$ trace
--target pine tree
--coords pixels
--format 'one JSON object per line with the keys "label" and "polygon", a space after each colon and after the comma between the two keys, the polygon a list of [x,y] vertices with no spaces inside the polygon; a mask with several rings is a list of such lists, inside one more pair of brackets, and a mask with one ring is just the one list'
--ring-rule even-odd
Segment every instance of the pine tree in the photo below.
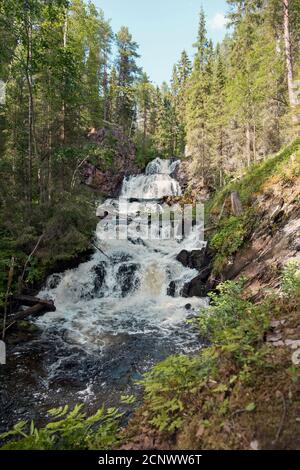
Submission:
{"label": "pine tree", "polygon": [[148,142],[149,137],[150,115],[152,105],[153,93],[153,87],[147,74],[143,72],[137,85],[136,94],[138,115],[137,122],[138,137],[141,141],[141,158],[145,159],[148,151],[151,144],[149,140]]}
{"label": "pine tree", "polygon": [[134,89],[134,84],[140,73],[140,70],[136,63],[136,59],[139,58],[137,43],[133,41],[133,39],[127,27],[122,27],[116,36],[116,41],[118,52],[116,63],[116,68],[118,76],[118,97],[117,101],[118,117],[118,122],[127,133],[131,134],[133,129],[135,116]]}
{"label": "pine tree", "polygon": [[207,184],[210,176],[210,171],[211,161],[210,156],[209,137],[207,127],[207,121],[209,109],[209,96],[211,91],[212,71],[212,61],[213,49],[212,42],[207,40],[206,33],[206,26],[203,8],[200,13],[198,40],[196,44],[197,50],[195,58],[193,70],[187,90],[187,108],[186,121],[187,143],[187,154],[191,159],[190,172],[196,175],[200,178],[203,185]]}
{"label": "pine tree", "polygon": [[203,6],[200,11],[198,33],[197,40],[194,46],[197,50],[195,58],[195,62],[194,67],[199,71],[203,72],[205,68],[206,62],[206,51],[208,44],[207,36],[206,23],[205,15]]}

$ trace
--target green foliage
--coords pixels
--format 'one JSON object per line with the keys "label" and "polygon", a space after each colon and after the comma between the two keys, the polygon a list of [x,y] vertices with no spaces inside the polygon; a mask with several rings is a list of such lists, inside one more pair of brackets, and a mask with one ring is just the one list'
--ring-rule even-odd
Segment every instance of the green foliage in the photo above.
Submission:
{"label": "green foliage", "polygon": [[238,192],[243,204],[247,206],[251,203],[251,199],[253,195],[259,192],[266,181],[274,175],[280,175],[286,168],[289,159],[294,153],[298,159],[299,158],[300,150],[300,139],[297,139],[289,145],[284,147],[277,153],[264,161],[254,165],[237,181],[228,183],[226,187],[216,193],[208,205],[208,211],[211,212],[221,207],[226,197],[230,195],[231,192],[236,191]]}
{"label": "green foliage", "polygon": [[300,274],[298,261],[294,259],[290,259],[285,266],[282,273],[281,282],[281,287],[284,294],[288,297],[299,294],[300,292]]}
{"label": "green foliage", "polygon": [[[97,221],[91,196],[83,192],[76,196],[69,193],[59,194],[56,200],[52,201],[52,205],[36,205],[32,208],[30,220],[26,215],[26,210],[22,204],[11,204],[9,208],[4,208],[0,213],[0,232],[1,236],[0,247],[0,306],[6,290],[9,268],[12,256],[15,258],[14,276],[13,280],[12,291],[16,289],[19,277],[22,273],[27,259],[43,232],[44,236],[37,250],[28,263],[25,272],[24,282],[28,287],[38,285],[44,280],[46,275],[66,263],[91,249],[90,241],[93,235]],[[14,218],[10,217],[13,212]]]}
{"label": "green foliage", "polygon": [[245,280],[241,279],[239,282],[227,281],[219,285],[216,293],[210,293],[211,303],[207,309],[202,309],[197,321],[201,335],[209,339],[211,343],[225,353],[229,353],[235,361],[242,365],[254,363],[258,364],[261,359],[258,350],[263,344],[264,332],[269,328],[269,302],[267,299],[262,305],[256,305],[249,301],[243,297],[243,288]]}
{"label": "green foliage", "polygon": [[[253,371],[265,366],[266,349],[264,345],[264,335],[269,327],[269,314],[272,303],[271,299],[266,300],[262,305],[256,305],[243,297],[244,279],[237,282],[228,281],[219,285],[217,293],[212,293],[210,306],[202,310],[195,321],[199,328],[199,334],[209,342],[211,346],[203,348],[196,356],[171,356],[148,372],[140,383],[144,386],[145,412],[149,422],[162,431],[172,432],[180,428],[197,399],[197,392],[207,389],[208,399],[205,406],[215,406],[209,401],[215,395],[224,393],[231,389],[237,381],[246,382],[251,382]],[[224,359],[229,365],[229,372],[225,382],[219,382],[220,368],[224,367]],[[226,399],[218,411],[219,415],[228,414],[228,403]],[[246,406],[246,411],[250,412],[255,410],[255,404],[251,403]],[[237,371],[233,376],[232,370]]]}
{"label": "green foliage", "polygon": [[26,421],[20,421],[9,431],[0,435],[0,439],[15,438],[2,446],[1,450],[108,450],[120,443],[119,432],[119,422],[122,415],[116,408],[110,408],[106,410],[102,407],[93,415],[88,418],[82,410],[83,405],[76,405],[72,411],[66,406],[51,410],[47,413],[53,421],[38,429],[32,421],[29,425]]}
{"label": "green foliage", "polygon": [[237,252],[237,251],[243,244],[246,233],[245,221],[245,217],[239,217],[231,216],[223,222],[218,230],[210,240],[210,246],[218,253],[214,261],[214,265],[215,271],[221,271],[223,265],[230,256]]}
{"label": "green foliage", "polygon": [[211,371],[212,359],[199,356],[193,357],[176,355],[168,358],[154,367],[150,372],[146,373],[143,379],[140,383],[144,388],[144,396],[150,415],[150,423],[162,431],[167,431],[172,432],[181,427],[182,421],[182,413],[184,409],[184,396],[189,393],[195,393],[205,377],[207,378]]}

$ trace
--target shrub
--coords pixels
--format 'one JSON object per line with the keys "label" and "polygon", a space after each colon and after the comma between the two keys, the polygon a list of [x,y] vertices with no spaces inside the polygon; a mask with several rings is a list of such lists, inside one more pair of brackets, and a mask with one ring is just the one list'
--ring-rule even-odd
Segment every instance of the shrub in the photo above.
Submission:
{"label": "shrub", "polygon": [[247,231],[245,223],[245,217],[239,217],[231,216],[223,222],[221,226],[211,239],[210,241],[210,245],[216,252],[216,256],[214,262],[214,271],[217,273],[221,271],[228,260],[229,257],[238,251],[238,250],[243,244]]}
{"label": "shrub", "polygon": [[286,265],[283,270],[281,278],[281,285],[283,293],[288,297],[300,293],[300,273],[298,263],[295,259],[290,259]]}
{"label": "shrub", "polygon": [[265,364],[265,358],[264,335],[269,326],[269,313],[270,303],[267,299],[262,305],[254,305],[248,300],[243,298],[242,294],[245,281],[243,279],[237,282],[227,281],[219,285],[217,293],[210,294],[211,300],[211,306],[201,310],[199,317],[195,320],[199,327],[200,334],[210,342],[210,346],[203,348],[196,356],[172,356],[154,367],[150,372],[146,374],[141,382],[144,388],[144,395],[146,403],[146,412],[150,422],[161,431],[167,431],[172,432],[181,427],[184,419],[186,418],[188,406],[201,388],[206,388],[210,395],[211,383],[215,383],[212,393],[220,393],[229,389],[231,384],[218,383],[221,368],[225,362],[229,365],[229,370],[236,370],[235,381],[238,377],[242,381],[249,381],[251,377],[251,371]]}
{"label": "shrub", "polygon": [[240,364],[249,364],[260,360],[256,353],[258,346],[263,344],[264,333],[269,328],[269,301],[267,300],[262,304],[256,305],[243,297],[243,287],[246,280],[242,279],[239,282],[227,281],[219,285],[216,293],[210,294],[211,302],[209,307],[201,310],[200,315],[197,320],[201,335],[207,338],[215,347],[219,347],[221,351],[229,353],[236,362]]}

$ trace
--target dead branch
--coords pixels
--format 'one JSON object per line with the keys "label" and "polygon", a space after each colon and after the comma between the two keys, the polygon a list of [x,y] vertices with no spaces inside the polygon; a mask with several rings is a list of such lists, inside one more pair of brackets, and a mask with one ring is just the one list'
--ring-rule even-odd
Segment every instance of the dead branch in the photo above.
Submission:
{"label": "dead branch", "polygon": [[282,392],[279,392],[282,400],[283,410],[283,411],[280,423],[276,434],[275,441],[273,441],[274,446],[278,441],[281,435],[284,425],[287,413],[287,408],[285,398]]}
{"label": "dead branch", "polygon": [[71,181],[71,190],[73,190],[75,185],[76,179],[77,174],[79,170],[85,162],[89,159],[90,155],[87,155],[76,167],[73,173]]}
{"label": "dead branch", "polygon": [[33,255],[34,255],[38,248],[44,236],[44,234],[42,234],[39,238],[34,248],[28,257],[25,263],[21,277],[19,279],[19,288],[20,290],[24,279],[27,267]]}
{"label": "dead branch", "polygon": [[96,249],[107,258],[110,260],[110,258],[102,249],[92,242],[90,242],[92,246]]}

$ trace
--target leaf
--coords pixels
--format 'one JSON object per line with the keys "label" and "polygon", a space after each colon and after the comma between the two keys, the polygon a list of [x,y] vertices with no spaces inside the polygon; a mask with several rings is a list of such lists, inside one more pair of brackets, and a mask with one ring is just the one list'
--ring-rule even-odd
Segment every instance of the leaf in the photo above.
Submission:
{"label": "leaf", "polygon": [[219,393],[226,392],[228,389],[227,385],[223,384],[218,385],[215,389],[214,387],[213,391],[215,393]]}
{"label": "leaf", "polygon": [[237,375],[233,375],[230,379],[230,385],[234,383],[235,383],[238,378],[238,376]]}
{"label": "leaf", "polygon": [[245,409],[245,411],[250,412],[254,411],[256,409],[256,405],[253,401],[252,403],[248,404]]}
{"label": "leaf", "polygon": [[135,402],[136,398],[135,399],[134,395],[124,395],[126,396],[121,396],[121,402],[125,404],[133,404]]}

